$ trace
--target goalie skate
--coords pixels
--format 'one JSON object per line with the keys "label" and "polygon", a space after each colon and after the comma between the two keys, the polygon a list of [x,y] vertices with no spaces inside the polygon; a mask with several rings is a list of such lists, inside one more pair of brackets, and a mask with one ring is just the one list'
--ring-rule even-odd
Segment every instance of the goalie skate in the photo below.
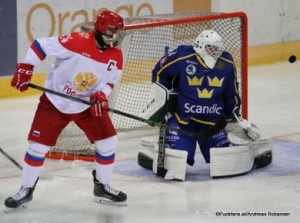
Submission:
{"label": "goalie skate", "polygon": [[94,189],[93,193],[95,197],[94,198],[94,202],[98,203],[105,204],[120,206],[125,206],[127,205],[126,201],[127,199],[127,195],[124,193],[120,191],[114,189],[107,184],[103,184],[98,181],[95,176],[96,172],[97,171],[93,170],[94,184]]}
{"label": "goalie skate", "polygon": [[5,204],[4,211],[6,213],[19,210],[24,209],[28,207],[28,202],[30,202],[33,198],[33,192],[35,188],[35,185],[34,187],[28,188],[21,187],[20,191],[15,195],[12,197],[7,198],[4,203]]}

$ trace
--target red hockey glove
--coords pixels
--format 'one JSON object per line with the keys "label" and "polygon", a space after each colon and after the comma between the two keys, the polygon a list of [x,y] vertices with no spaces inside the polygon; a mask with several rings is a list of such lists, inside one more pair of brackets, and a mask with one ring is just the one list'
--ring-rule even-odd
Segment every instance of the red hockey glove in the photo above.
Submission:
{"label": "red hockey glove", "polygon": [[28,84],[30,83],[33,72],[33,70],[34,66],[29,64],[24,63],[20,63],[16,65],[16,71],[11,82],[11,86],[14,87],[22,92],[27,90],[28,88]]}
{"label": "red hockey glove", "polygon": [[108,110],[109,106],[108,105],[108,101],[106,95],[102,92],[97,92],[95,93],[90,95],[90,102],[95,103],[90,107],[90,111],[93,116],[98,116],[98,117],[103,115],[107,115],[108,114]]}

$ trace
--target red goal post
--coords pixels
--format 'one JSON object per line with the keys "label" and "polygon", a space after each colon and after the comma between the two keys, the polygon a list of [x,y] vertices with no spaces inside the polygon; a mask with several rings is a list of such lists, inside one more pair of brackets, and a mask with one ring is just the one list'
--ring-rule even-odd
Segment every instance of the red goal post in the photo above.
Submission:
{"label": "red goal post", "polygon": [[[226,13],[175,13],[149,16],[125,18],[125,30],[120,39],[124,57],[124,64],[122,77],[120,81],[109,98],[110,107],[134,115],[139,116],[143,108],[146,106],[151,88],[151,78],[152,70],[157,62],[165,53],[166,47],[171,51],[181,44],[191,45],[200,32],[205,29],[213,29],[221,35],[224,41],[225,50],[231,53],[235,61],[239,86],[240,95],[242,99],[242,114],[244,118],[248,118],[248,79],[247,74],[248,70],[247,59],[248,61],[247,51],[248,47],[247,38],[247,18],[246,14],[242,12]],[[88,141],[81,130],[72,122],[62,133],[58,140],[57,145],[50,150],[48,157],[57,158],[90,160],[94,160],[94,148]],[[146,124],[117,114],[111,114],[112,120],[118,132],[125,132],[146,130],[152,128]],[[93,29],[93,23],[88,23],[81,27],[83,31]]]}

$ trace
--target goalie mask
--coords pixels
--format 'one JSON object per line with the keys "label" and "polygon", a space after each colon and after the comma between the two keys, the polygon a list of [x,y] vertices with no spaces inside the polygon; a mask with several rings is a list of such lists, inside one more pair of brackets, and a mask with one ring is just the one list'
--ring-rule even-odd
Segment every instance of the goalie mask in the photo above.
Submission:
{"label": "goalie mask", "polygon": [[213,69],[219,57],[220,57],[224,50],[222,38],[218,33],[213,30],[205,30],[201,32],[199,36],[195,39],[193,49],[197,52],[195,53],[199,54],[209,68]]}
{"label": "goalie mask", "polygon": [[124,28],[124,23],[123,18],[116,13],[108,10],[101,12],[97,17],[95,23],[94,21],[95,37],[100,46],[103,47],[109,45],[112,47],[116,46],[118,43],[117,39],[118,40],[120,33]]}

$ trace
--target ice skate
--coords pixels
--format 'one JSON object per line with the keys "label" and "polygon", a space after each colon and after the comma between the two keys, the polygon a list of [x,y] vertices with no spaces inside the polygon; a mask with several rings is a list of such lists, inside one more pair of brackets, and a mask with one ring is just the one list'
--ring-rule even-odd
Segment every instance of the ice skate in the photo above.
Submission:
{"label": "ice skate", "polygon": [[98,181],[95,176],[96,172],[97,171],[93,170],[94,186],[94,191],[93,193],[95,197],[94,196],[94,201],[97,203],[101,203],[106,204],[120,206],[125,206],[127,205],[126,201],[127,199],[127,195],[124,193],[120,191],[116,190],[112,188],[107,184],[103,184]]}
{"label": "ice skate", "polygon": [[35,187],[36,183],[34,186],[30,188],[26,188],[22,186],[19,192],[15,195],[6,199],[4,203],[5,206],[4,211],[5,213],[10,212],[18,210],[27,208],[28,207],[28,203],[33,199],[33,194]]}

